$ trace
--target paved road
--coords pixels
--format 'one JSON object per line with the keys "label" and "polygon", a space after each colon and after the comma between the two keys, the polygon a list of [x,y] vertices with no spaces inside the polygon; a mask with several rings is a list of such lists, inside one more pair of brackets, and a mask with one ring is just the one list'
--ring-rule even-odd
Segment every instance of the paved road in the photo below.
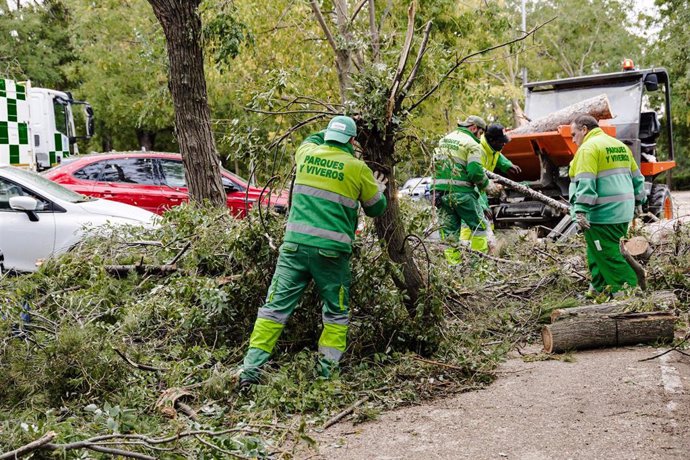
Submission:
{"label": "paved road", "polygon": [[674,202],[674,206],[676,209],[676,215],[681,216],[686,216],[690,217],[690,191],[679,191],[675,192],[672,192]]}
{"label": "paved road", "polygon": [[386,413],[377,421],[358,426],[342,423],[318,435],[321,457],[329,459],[595,459],[641,459],[690,459],[690,359],[675,352],[651,361],[639,362],[661,351],[647,346],[575,353],[576,362],[546,361],[526,363],[519,359],[511,359],[500,368],[498,380],[486,389],[427,404]]}

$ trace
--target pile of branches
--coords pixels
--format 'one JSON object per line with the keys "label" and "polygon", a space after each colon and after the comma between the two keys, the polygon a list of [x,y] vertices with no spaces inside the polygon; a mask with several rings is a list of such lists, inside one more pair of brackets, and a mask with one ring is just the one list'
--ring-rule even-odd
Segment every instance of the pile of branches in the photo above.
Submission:
{"label": "pile of branches", "polygon": [[[359,237],[353,254],[352,318],[348,352],[339,379],[320,380],[314,371],[321,310],[316,291],[308,291],[282,336],[274,358],[265,371],[263,384],[244,394],[236,389],[239,366],[258,308],[262,305],[275,264],[285,222],[283,216],[253,212],[244,220],[231,219],[226,213],[185,206],[169,211],[158,230],[96,235],[62,258],[47,261],[35,275],[0,278],[0,429],[5,433],[0,448],[18,457],[40,449],[62,452],[68,459],[84,449],[136,458],[293,456],[297,445],[307,440],[309,426],[327,426],[349,415],[363,421],[394,405],[485,385],[493,379],[492,371],[508,351],[537,336],[539,324],[553,309],[575,304],[588,283],[582,238],[559,244],[542,242],[529,230],[503,234],[502,252],[488,258],[464,249],[462,264],[447,266],[440,246],[423,235],[433,220],[432,208],[406,203],[402,207],[409,243],[424,274],[425,289],[419,305],[420,316],[429,311],[439,320],[434,330],[409,317],[404,306],[404,295],[390,280],[399,271],[368,226]],[[681,227],[653,253],[647,267],[650,288],[676,290],[686,303],[690,261],[687,228]]]}

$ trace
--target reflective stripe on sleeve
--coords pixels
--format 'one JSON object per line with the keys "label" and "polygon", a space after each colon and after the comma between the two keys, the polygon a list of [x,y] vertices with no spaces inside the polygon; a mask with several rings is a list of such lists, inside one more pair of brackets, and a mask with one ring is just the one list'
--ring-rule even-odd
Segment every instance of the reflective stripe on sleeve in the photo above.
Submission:
{"label": "reflective stripe on sleeve", "polygon": [[363,206],[368,208],[376,204],[382,198],[383,194],[383,193],[379,191],[371,198],[362,203]]}
{"label": "reflective stripe on sleeve", "polygon": [[434,183],[438,185],[445,185],[464,186],[473,187],[474,185],[473,183],[466,181],[447,179],[435,179]]}
{"label": "reflective stripe on sleeve", "polygon": [[590,196],[585,195],[581,195],[577,197],[576,202],[577,203],[579,203],[593,205],[597,202],[597,198]]}
{"label": "reflective stripe on sleeve", "polygon": [[482,156],[474,154],[476,155],[470,155],[468,158],[468,163],[474,162],[481,163],[481,157]]}
{"label": "reflective stripe on sleeve", "polygon": [[579,173],[572,179],[576,182],[583,179],[596,179],[597,176],[593,173],[587,172],[583,172],[585,173]]}

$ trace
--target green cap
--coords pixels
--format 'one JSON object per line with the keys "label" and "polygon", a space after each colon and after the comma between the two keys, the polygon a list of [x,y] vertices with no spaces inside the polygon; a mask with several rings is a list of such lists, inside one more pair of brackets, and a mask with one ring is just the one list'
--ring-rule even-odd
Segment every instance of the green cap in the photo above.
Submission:
{"label": "green cap", "polygon": [[486,130],[487,126],[486,122],[482,118],[478,116],[473,115],[468,117],[467,118],[466,120],[462,122],[458,122],[458,125],[462,127],[468,127],[474,125],[483,130]]}
{"label": "green cap", "polygon": [[343,144],[349,142],[350,138],[356,136],[357,132],[356,123],[352,118],[345,116],[335,116],[329,123],[324,137],[326,141],[335,141]]}

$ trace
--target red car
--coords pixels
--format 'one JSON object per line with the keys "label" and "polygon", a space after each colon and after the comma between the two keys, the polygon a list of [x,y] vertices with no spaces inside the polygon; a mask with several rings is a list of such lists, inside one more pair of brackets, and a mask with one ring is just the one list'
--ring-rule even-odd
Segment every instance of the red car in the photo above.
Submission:
{"label": "red car", "polygon": [[[189,199],[181,155],[169,153],[135,152],[131,153],[117,153],[95,154],[64,159],[62,164],[43,173],[45,177],[81,194],[112,200],[140,207],[158,214]],[[248,185],[246,181],[226,170],[221,169],[222,180],[227,196],[227,205],[237,217],[244,217],[248,208],[259,200],[262,189]],[[285,212],[287,208],[287,193],[276,194],[265,191],[263,197],[263,206],[270,204],[278,212]]]}

